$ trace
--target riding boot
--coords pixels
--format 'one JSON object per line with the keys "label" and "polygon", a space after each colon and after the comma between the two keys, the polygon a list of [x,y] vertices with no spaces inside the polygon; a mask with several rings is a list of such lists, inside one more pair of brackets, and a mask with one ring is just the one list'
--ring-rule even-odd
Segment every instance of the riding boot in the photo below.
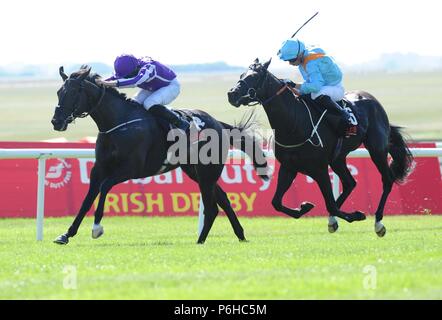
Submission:
{"label": "riding boot", "polygon": [[321,105],[331,112],[335,114],[339,114],[342,118],[343,119],[345,124],[346,124],[345,136],[349,136],[356,135],[357,133],[357,127],[351,123],[351,119],[350,115],[346,110],[342,108],[334,101],[328,96],[326,95],[321,95],[316,99],[319,103]]}
{"label": "riding boot", "polygon": [[150,112],[155,115],[164,119],[170,123],[177,128],[182,130],[186,133],[188,131],[190,127],[190,123],[186,120],[179,116],[174,112],[165,107],[165,106],[157,104],[149,108],[149,112]]}

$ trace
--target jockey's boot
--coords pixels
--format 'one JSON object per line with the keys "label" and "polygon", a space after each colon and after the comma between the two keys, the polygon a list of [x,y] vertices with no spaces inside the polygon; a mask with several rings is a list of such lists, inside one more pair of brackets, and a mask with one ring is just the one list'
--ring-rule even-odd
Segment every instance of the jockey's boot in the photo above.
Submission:
{"label": "jockey's boot", "polygon": [[336,102],[332,100],[329,96],[325,95],[321,95],[316,99],[319,103],[321,105],[331,112],[335,114],[340,114],[346,124],[345,136],[347,137],[357,135],[357,126],[353,125],[351,122],[349,113],[344,109],[339,106]]}
{"label": "jockey's boot", "polygon": [[170,110],[166,107],[162,105],[157,104],[149,108],[149,112],[150,112],[155,115],[164,119],[174,126],[175,127],[184,131],[184,132],[188,132],[190,127],[190,123],[186,120],[181,117],[174,112]]}

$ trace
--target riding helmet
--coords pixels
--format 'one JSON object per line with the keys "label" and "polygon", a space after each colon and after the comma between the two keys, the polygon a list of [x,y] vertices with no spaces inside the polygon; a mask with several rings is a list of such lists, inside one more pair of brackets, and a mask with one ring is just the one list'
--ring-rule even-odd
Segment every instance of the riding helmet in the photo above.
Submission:
{"label": "riding helmet", "polygon": [[122,54],[115,59],[114,64],[115,76],[118,78],[122,78],[126,77],[134,72],[137,68],[139,63],[137,58],[131,54]]}
{"label": "riding helmet", "polygon": [[278,52],[278,57],[282,60],[287,61],[291,60],[295,58],[302,52],[305,50],[305,44],[301,41],[297,39],[289,39],[285,41],[284,41],[282,45],[280,50]]}

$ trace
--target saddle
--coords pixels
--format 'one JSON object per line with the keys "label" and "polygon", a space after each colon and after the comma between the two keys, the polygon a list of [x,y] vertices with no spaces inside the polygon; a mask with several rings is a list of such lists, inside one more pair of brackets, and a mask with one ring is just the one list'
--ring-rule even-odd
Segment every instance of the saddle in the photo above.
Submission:
{"label": "saddle", "polygon": [[[161,129],[167,134],[169,131],[170,130],[174,129],[173,125],[170,124],[170,122],[163,118],[157,115],[153,115],[157,121],[160,126]],[[171,111],[176,114],[180,117],[185,119],[190,122],[194,121],[193,120],[190,112],[189,111],[179,110],[175,110],[175,109]]]}
{"label": "saddle", "polygon": [[[342,116],[327,112],[325,115],[326,124],[334,131],[335,131],[338,137],[336,145],[334,148],[333,156],[332,159],[335,160],[341,152],[344,140],[345,133],[347,125],[346,121],[342,119]],[[353,101],[346,97],[336,103],[343,109],[347,111],[350,116],[350,121],[353,125],[358,126],[358,122],[357,118],[353,109],[355,105]],[[299,96],[306,104],[309,109],[315,111],[320,114],[324,113],[325,107],[319,104],[319,103],[312,99],[310,94]]]}
{"label": "saddle", "polygon": [[[338,136],[342,137],[347,125],[340,115],[335,114],[331,112],[327,112],[325,115],[326,124],[330,127],[336,132]],[[355,105],[354,102],[347,97],[343,97],[345,98],[337,102],[338,105],[347,112],[350,116],[350,120],[351,124],[357,126],[359,122],[353,109]],[[301,99],[304,100],[307,105],[311,110],[315,111],[320,114],[324,113],[325,107],[320,104],[316,101],[312,99],[310,94],[300,96]]]}
{"label": "saddle", "polygon": [[[206,124],[203,119],[199,116],[195,114],[190,110],[176,109],[171,110],[181,118],[187,120],[191,124],[191,128],[194,128],[187,132],[188,138],[191,144],[200,142],[201,134],[201,129],[205,128]],[[166,136],[170,131],[176,128],[166,120],[158,116],[154,115],[161,128]]]}

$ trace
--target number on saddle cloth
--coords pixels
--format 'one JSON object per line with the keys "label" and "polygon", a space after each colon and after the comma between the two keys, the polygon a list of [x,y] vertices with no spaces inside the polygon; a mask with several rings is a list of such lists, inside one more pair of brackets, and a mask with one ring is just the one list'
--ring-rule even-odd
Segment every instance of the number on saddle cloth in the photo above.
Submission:
{"label": "number on saddle cloth", "polygon": [[348,113],[350,117],[350,121],[352,125],[358,125],[358,122],[356,117],[353,111],[350,107],[349,104],[352,105],[354,104],[349,100],[345,99],[343,99],[339,101],[338,100],[337,104]]}

